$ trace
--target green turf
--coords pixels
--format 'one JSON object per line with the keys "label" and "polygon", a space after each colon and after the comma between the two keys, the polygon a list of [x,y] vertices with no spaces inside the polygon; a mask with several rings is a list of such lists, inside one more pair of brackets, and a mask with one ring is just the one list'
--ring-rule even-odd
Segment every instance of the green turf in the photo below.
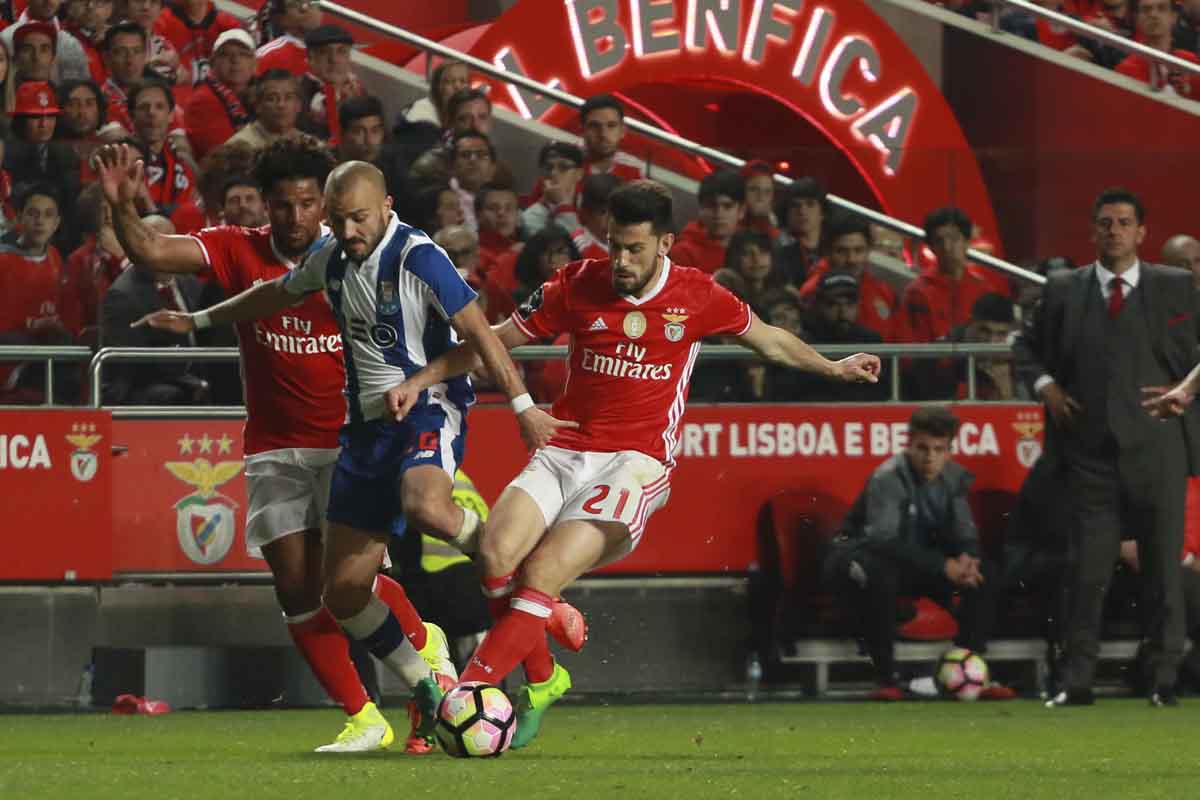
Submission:
{"label": "green turf", "polygon": [[[360,756],[318,756],[307,751],[336,735],[343,719],[336,711],[181,712],[155,718],[84,715],[0,715],[0,796],[3,800],[141,798],[242,800],[443,797],[449,800],[540,800],[545,797],[602,798],[810,797],[815,798],[971,798],[1186,798],[1198,794],[1195,734],[1200,728],[1200,701],[1175,709],[1151,709],[1141,700],[1102,700],[1096,707],[1048,710],[1029,700],[1000,703],[785,703],[690,706],[559,706],[547,715],[541,736],[530,748],[489,761],[459,761],[440,754],[414,758],[397,751]],[[393,721],[404,719],[401,709],[385,710]]]}

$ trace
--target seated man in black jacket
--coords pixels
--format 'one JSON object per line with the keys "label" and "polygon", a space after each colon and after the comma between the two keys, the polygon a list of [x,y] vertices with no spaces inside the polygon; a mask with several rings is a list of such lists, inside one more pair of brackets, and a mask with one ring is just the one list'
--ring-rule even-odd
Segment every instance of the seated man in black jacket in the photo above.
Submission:
{"label": "seated man in black jacket", "polygon": [[[973,475],[951,459],[951,442],[958,428],[958,419],[945,407],[930,406],[918,409],[910,418],[907,450],[888,459],[876,469],[843,522],[843,529],[825,562],[824,575],[832,590],[850,598],[878,678],[875,699],[897,700],[903,697],[896,670],[894,647],[897,596],[911,594],[927,596],[951,611],[953,594],[962,598],[956,612],[959,628],[956,645],[984,652],[995,613],[994,569],[980,558],[977,531],[967,499]],[[993,697],[1013,696],[1012,691],[997,685],[988,693]]]}

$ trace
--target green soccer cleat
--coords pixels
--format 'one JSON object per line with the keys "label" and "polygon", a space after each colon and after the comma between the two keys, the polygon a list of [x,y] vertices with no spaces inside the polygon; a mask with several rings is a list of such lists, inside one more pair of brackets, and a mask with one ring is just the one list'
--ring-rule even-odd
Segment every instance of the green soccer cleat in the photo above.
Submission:
{"label": "green soccer cleat", "polygon": [[561,698],[572,685],[568,671],[556,661],[551,678],[543,682],[523,685],[520,689],[516,712],[517,726],[510,748],[519,749],[529,744],[538,734],[543,714],[554,702]]}
{"label": "green soccer cleat", "polygon": [[420,680],[413,689],[413,697],[419,717],[413,720],[413,728],[409,737],[433,737],[437,716],[437,711],[445,692],[434,677],[428,677]]}

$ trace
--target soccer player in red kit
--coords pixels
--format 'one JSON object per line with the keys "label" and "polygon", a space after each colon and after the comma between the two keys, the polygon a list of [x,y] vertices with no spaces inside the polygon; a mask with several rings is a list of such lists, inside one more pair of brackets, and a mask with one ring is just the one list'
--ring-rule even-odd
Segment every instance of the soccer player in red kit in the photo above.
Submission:
{"label": "soccer player in red kit", "polygon": [[[346,405],[343,395],[345,372],[339,327],[323,293],[313,293],[281,313],[237,325],[246,401],[245,466],[249,502],[245,532],[250,553],[264,557],[274,576],[275,590],[291,637],[324,688],[350,718],[336,742],[317,749],[322,752],[358,752],[386,748],[394,739],[390,726],[367,695],[350,658],[347,641],[336,619],[322,603],[322,528]],[[309,136],[272,143],[256,158],[254,176],[264,191],[270,224],[257,229],[229,225],[204,229],[191,236],[153,236],[138,219],[129,182],[136,176],[105,152],[100,174],[120,241],[133,262],[161,272],[194,273],[208,271],[230,297],[291,272],[323,235],[322,188],[335,163],[325,147]],[[441,629],[427,623],[413,656],[417,669],[449,677],[455,674]],[[400,619],[421,621],[400,585],[379,574],[373,591]],[[158,312],[145,319],[148,324],[188,333],[196,328],[196,316]],[[409,752],[428,752],[431,745],[410,736]]]}
{"label": "soccer player in red kit", "polygon": [[[610,196],[609,259],[579,261],[565,267],[543,285],[518,312],[496,330],[508,348],[566,333],[571,336],[569,378],[564,395],[553,405],[553,417],[578,422],[578,428],[561,429],[547,447],[540,449],[499,498],[480,543],[484,591],[498,620],[474,655],[461,680],[497,683],[522,662],[529,682],[520,689],[513,747],[525,746],[537,733],[543,712],[571,686],[567,671],[550,656],[545,634],[556,596],[581,574],[624,557],[637,546],[649,518],[668,498],[679,424],[684,412],[689,381],[703,337],[731,334],[771,362],[845,381],[878,381],[879,358],[865,353],[830,362],[789,332],[764,324],[745,304],[702,271],[672,263],[667,255],[674,243],[671,194],[659,184],[642,179],[621,187]],[[425,387],[475,366],[474,357],[462,346],[435,360],[389,392],[389,406],[402,418]],[[415,691],[423,711],[436,708],[442,692],[426,679]]]}

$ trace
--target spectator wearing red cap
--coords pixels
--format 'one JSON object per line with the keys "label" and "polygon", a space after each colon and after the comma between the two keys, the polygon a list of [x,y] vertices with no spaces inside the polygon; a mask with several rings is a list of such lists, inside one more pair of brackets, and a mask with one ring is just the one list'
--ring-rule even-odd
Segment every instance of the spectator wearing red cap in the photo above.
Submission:
{"label": "spectator wearing red cap", "polygon": [[[180,0],[168,6],[158,19],[161,27],[158,31],[170,42],[179,55],[180,65],[187,70],[192,77],[193,84],[197,84],[209,73],[210,59],[216,50],[219,37],[227,31],[242,29],[239,21],[230,14],[217,10],[211,0]],[[252,54],[255,48],[254,40],[248,36]]]}
{"label": "spectator wearing red cap", "polygon": [[227,141],[237,131],[249,124],[251,117],[247,102],[247,93],[255,72],[255,49],[250,34],[240,28],[226,31],[220,35],[212,52],[211,73],[202,78],[192,95],[184,114],[188,139],[197,159],[201,159],[214,149]]}
{"label": "spectator wearing red cap", "polygon": [[683,229],[670,253],[671,260],[683,266],[694,267],[710,274],[722,268],[725,261],[726,249],[745,214],[745,181],[737,172],[722,170],[705,175],[700,184],[698,198],[700,210],[698,219],[690,223]]}
{"label": "spectator wearing red cap", "polygon": [[892,287],[870,273],[867,268],[871,249],[873,244],[871,226],[863,219],[846,215],[832,217],[823,238],[826,243],[826,257],[814,265],[800,290],[801,296],[808,304],[814,300],[821,281],[827,273],[849,274],[856,279],[858,307],[854,322],[877,333],[882,340],[889,340],[892,336],[895,319],[896,294]]}
{"label": "spectator wearing red cap", "polygon": [[608,209],[609,197],[622,183],[621,179],[611,173],[586,176],[581,182],[579,211],[580,227],[572,232],[572,240],[581,257],[599,259],[607,258],[609,254],[607,235],[609,216]]}
{"label": "spectator wearing red cap", "polygon": [[521,213],[521,219],[526,235],[533,235],[551,224],[556,224],[569,233],[581,227],[575,201],[582,174],[583,152],[578,146],[563,142],[550,142],[542,147],[538,160],[543,188],[541,196]]}
{"label": "spectator wearing red cap", "polygon": [[71,224],[74,198],[78,196],[80,183],[80,162],[71,145],[53,140],[61,110],[53,87],[46,82],[29,82],[21,85],[18,89],[12,125],[13,135],[5,152],[5,166],[11,176],[14,186],[36,183],[47,183],[55,188],[58,199],[56,204],[68,222],[61,235],[73,240],[74,234]]}
{"label": "spectator wearing red cap", "polygon": [[0,32],[0,38],[13,54],[17,54],[16,36],[25,26],[32,25],[53,41],[55,65],[52,74],[43,80],[85,79],[90,77],[87,57],[81,44],[68,32],[62,29],[57,17],[62,0],[29,0],[27,8],[12,25]]}
{"label": "spectator wearing red cap", "polygon": [[272,69],[284,69],[299,77],[305,75],[309,70],[307,49],[304,39],[307,34],[321,25],[322,13],[317,0],[267,0],[265,8],[269,17],[273,38],[260,46],[257,52],[257,70],[260,75]]}
{"label": "spectator wearing red cap", "polygon": [[788,284],[798,287],[804,283],[810,270],[820,258],[822,230],[827,213],[826,189],[817,181],[809,177],[803,177],[794,181],[780,192],[777,215],[784,230],[776,241],[778,249],[776,263]]}
{"label": "spectator wearing red cap", "polygon": [[[158,73],[148,70],[149,36],[141,25],[132,21],[123,21],[107,29],[101,45],[108,77],[102,86],[108,106],[108,118],[111,123],[121,126],[127,134],[132,134],[133,126],[129,111],[127,93],[129,87]],[[172,131],[181,131],[185,128],[183,110],[177,104],[172,113]],[[119,138],[121,134],[113,129],[110,137]]]}
{"label": "spectator wearing red cap", "polygon": [[[72,337],[64,326],[59,314],[62,266],[58,251],[50,243],[61,223],[57,191],[48,184],[39,183],[31,185],[16,198],[19,232],[15,243],[0,244],[0,344],[70,344]],[[32,381],[28,364],[0,364],[0,397],[5,402],[40,402],[36,391],[37,381]]]}
{"label": "spectator wearing red cap", "polygon": [[746,214],[743,225],[746,229],[765,234],[774,242],[780,234],[773,209],[775,201],[774,171],[767,162],[759,160],[748,162],[740,171],[745,180]]}
{"label": "spectator wearing red cap", "polygon": [[41,22],[25,24],[14,36],[15,58],[18,80],[25,81],[51,82],[54,78],[56,63],[57,34],[51,25]]}
{"label": "spectator wearing red cap", "polygon": [[[1134,0],[1136,39],[1147,46],[1199,65],[1200,59],[1190,51],[1173,48],[1172,34],[1177,21],[1177,14],[1172,0]],[[1200,100],[1200,77],[1169,65],[1154,63],[1136,54],[1131,54],[1117,65],[1116,72],[1146,83],[1157,83],[1166,91],[1172,92],[1182,97]]]}
{"label": "spectator wearing red cap", "polygon": [[973,228],[969,218],[961,209],[946,207],[930,213],[924,223],[925,238],[937,260],[935,268],[925,270],[906,287],[900,302],[893,337],[898,342],[931,342],[947,335],[953,327],[967,324],[976,300],[993,290],[987,282],[968,270],[967,253],[969,239]]}
{"label": "spectator wearing red cap", "polygon": [[339,103],[347,99],[365,94],[365,90],[352,70],[351,56],[354,40],[346,30],[336,25],[323,25],[308,32],[305,38],[308,57],[308,71],[302,81],[302,90],[304,117],[300,128],[335,145],[340,141],[340,123],[337,112]]}

